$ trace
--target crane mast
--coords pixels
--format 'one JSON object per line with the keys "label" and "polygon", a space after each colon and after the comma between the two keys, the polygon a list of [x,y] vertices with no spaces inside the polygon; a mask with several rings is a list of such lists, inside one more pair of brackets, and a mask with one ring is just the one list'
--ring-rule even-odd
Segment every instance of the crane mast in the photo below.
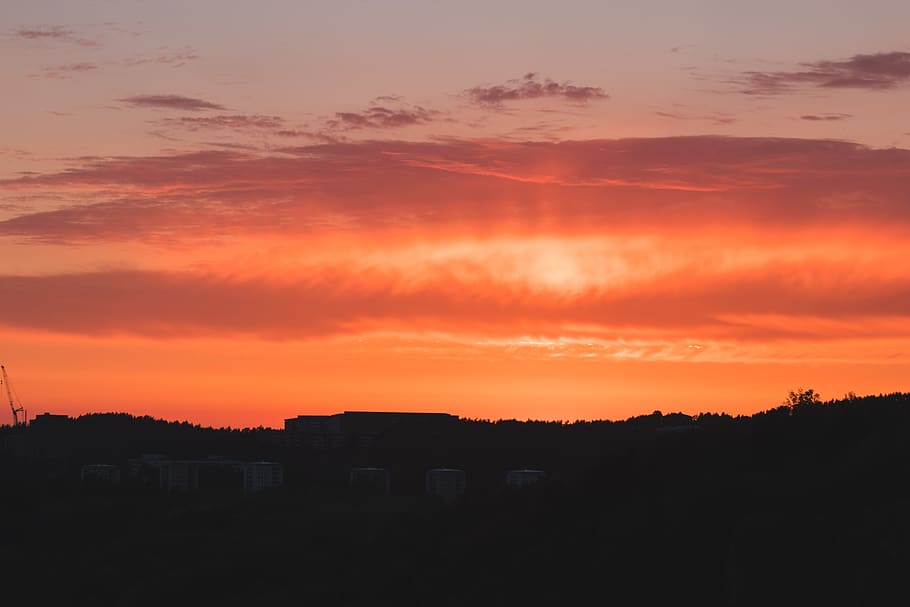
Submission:
{"label": "crane mast", "polygon": [[[14,426],[26,425],[26,417],[25,410],[21,403],[17,406],[14,400],[12,390],[9,381],[5,366],[0,365],[0,383],[2,383],[5,388],[6,393],[13,416]],[[19,413],[23,413],[23,417],[20,421]]]}

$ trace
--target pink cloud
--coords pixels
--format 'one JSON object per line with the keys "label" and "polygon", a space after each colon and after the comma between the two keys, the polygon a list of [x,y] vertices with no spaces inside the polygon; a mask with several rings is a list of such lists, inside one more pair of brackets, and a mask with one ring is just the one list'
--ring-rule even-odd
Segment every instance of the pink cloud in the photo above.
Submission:
{"label": "pink cloud", "polygon": [[331,129],[381,129],[398,128],[428,123],[438,118],[440,112],[417,106],[401,108],[390,108],[378,105],[374,105],[360,112],[336,112],[334,119],[328,121],[327,126]]}
{"label": "pink cloud", "polygon": [[677,120],[685,120],[704,121],[719,125],[728,125],[736,122],[737,119],[727,114],[717,112],[709,114],[691,114],[676,112],[655,111],[654,114],[661,117]]}
{"label": "pink cloud", "polygon": [[175,118],[167,118],[155,122],[158,124],[185,129],[191,131],[224,129],[241,130],[263,130],[280,129],[284,124],[284,120],[276,116],[253,114],[251,115],[228,115],[206,116],[187,116]]}
{"label": "pink cloud", "polygon": [[70,29],[60,26],[21,27],[13,31],[14,36],[25,40],[44,41],[55,41],[87,47],[95,47],[99,44],[95,41],[79,37],[75,32]]}
{"label": "pink cloud", "polygon": [[182,67],[188,63],[199,58],[198,52],[194,49],[190,47],[186,47],[176,50],[161,49],[159,53],[133,57],[123,61],[124,65],[132,67],[136,66],[153,64],[170,66],[176,68]]}
{"label": "pink cloud", "polygon": [[846,120],[853,117],[851,114],[841,113],[826,113],[824,114],[809,114],[800,116],[800,120],[811,121],[819,121],[826,122]]}
{"label": "pink cloud", "polygon": [[600,87],[574,85],[567,82],[559,83],[548,78],[540,79],[538,73],[526,73],[522,78],[510,80],[503,84],[476,86],[465,91],[468,99],[482,106],[499,107],[505,102],[544,98],[558,98],[577,103],[585,103],[590,101],[610,99],[608,94]]}
{"label": "pink cloud", "polygon": [[73,74],[89,72],[98,70],[99,66],[94,63],[84,62],[80,62],[44,68],[41,72],[32,75],[38,77],[57,79],[63,79],[71,77]]}
{"label": "pink cloud", "polygon": [[801,64],[804,69],[797,71],[777,71],[771,72],[751,71],[745,72],[733,82],[742,87],[741,93],[753,95],[770,95],[797,92],[812,88],[853,88],[873,90],[888,90],[910,82],[910,53],[897,51],[871,54],[857,54],[848,59],[835,61],[825,60]]}
{"label": "pink cloud", "polygon": [[0,182],[6,191],[92,197],[92,205],[78,199],[68,207],[25,214],[0,222],[0,234],[38,239],[99,240],[190,238],[221,231],[305,233],[317,230],[360,230],[389,229],[444,230],[454,226],[466,232],[505,229],[522,232],[548,230],[683,228],[694,225],[748,224],[782,229],[813,225],[877,224],[902,225],[910,222],[905,196],[910,189],[910,152],[898,149],[878,150],[844,142],[763,138],[675,137],[646,139],[539,142],[479,141],[331,143],[283,148],[277,156],[218,150],[170,156],[88,159],[66,171],[21,177]]}
{"label": "pink cloud", "polygon": [[135,107],[147,107],[163,109],[171,109],[189,111],[214,110],[222,110],[226,109],[224,106],[200,99],[176,95],[138,95],[120,99],[119,101]]}

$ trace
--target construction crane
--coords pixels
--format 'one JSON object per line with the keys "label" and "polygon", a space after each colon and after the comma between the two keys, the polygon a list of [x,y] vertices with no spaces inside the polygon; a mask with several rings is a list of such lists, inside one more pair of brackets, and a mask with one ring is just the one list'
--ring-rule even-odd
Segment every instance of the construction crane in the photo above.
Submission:
{"label": "construction crane", "polygon": [[[27,415],[26,411],[20,403],[16,404],[19,399],[14,400],[13,393],[5,367],[0,364],[0,382],[5,388],[11,410],[13,416],[14,426],[22,426],[26,425]],[[20,421],[19,414],[22,413],[22,418]]]}

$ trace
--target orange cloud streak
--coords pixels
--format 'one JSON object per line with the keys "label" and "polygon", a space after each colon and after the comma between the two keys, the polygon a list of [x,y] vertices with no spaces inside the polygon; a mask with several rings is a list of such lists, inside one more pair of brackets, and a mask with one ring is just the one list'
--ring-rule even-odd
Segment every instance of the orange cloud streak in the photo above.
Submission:
{"label": "orange cloud streak", "polygon": [[[15,271],[0,275],[1,327],[19,334],[20,348],[55,337],[111,365],[105,343],[135,353],[135,366],[105,378],[96,369],[86,374],[108,385],[107,398],[130,399],[129,385],[147,385],[155,373],[172,372],[188,408],[241,407],[251,388],[234,379],[221,385],[219,364],[248,365],[273,381],[260,399],[288,415],[304,400],[308,407],[394,406],[445,408],[480,416],[594,417],[607,399],[614,415],[652,399],[692,408],[696,394],[728,396],[746,385],[766,396],[759,377],[775,368],[787,379],[803,369],[836,390],[847,381],[837,375],[852,364],[855,391],[887,376],[890,389],[903,389],[910,321],[910,260],[907,242],[910,153],[828,141],[692,137],[515,144],[501,141],[371,142],[289,148],[266,156],[211,151],[149,158],[86,159],[69,170],[3,181],[10,212],[0,225],[4,250],[23,253]],[[78,253],[58,264],[28,255],[51,243]],[[164,343],[186,353],[195,378],[186,378],[165,357]],[[266,357],[267,363],[221,354],[225,339]],[[20,208],[46,194],[56,207]],[[306,367],[304,387],[294,380],[293,368]],[[709,390],[710,372],[725,375]],[[256,417],[234,408],[237,420]],[[117,250],[118,264],[104,263]]]}

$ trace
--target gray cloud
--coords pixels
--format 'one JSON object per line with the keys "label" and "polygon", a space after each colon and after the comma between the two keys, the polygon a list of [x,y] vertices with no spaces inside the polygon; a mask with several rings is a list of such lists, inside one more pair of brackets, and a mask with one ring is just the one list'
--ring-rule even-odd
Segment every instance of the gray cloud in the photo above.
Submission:
{"label": "gray cloud", "polygon": [[48,67],[37,73],[31,75],[32,77],[56,79],[63,79],[71,77],[74,74],[99,70],[99,66],[95,63],[83,62],[68,64]]}
{"label": "gray cloud", "polygon": [[379,129],[399,128],[427,123],[433,121],[439,116],[440,112],[417,106],[402,108],[390,108],[378,105],[374,105],[360,112],[336,112],[335,118],[327,122],[327,126],[331,129],[362,129],[366,128]]}
{"label": "gray cloud", "polygon": [[800,120],[811,121],[840,121],[852,118],[852,114],[840,113],[826,113],[824,114],[809,114],[800,116]]}
{"label": "gray cloud", "polygon": [[14,36],[21,39],[37,41],[55,41],[87,47],[94,47],[99,45],[96,41],[80,37],[73,31],[65,27],[53,25],[53,26],[21,27],[12,32]]}
{"label": "gray cloud", "polygon": [[198,53],[192,47],[186,47],[176,50],[169,50],[165,49],[157,54],[132,57],[123,61],[124,65],[131,67],[150,64],[165,65],[176,68],[181,67],[187,63],[199,58]]}
{"label": "gray cloud", "polygon": [[771,95],[797,92],[811,88],[835,89],[840,88],[851,88],[873,90],[887,90],[910,82],[910,52],[887,52],[871,54],[857,54],[845,60],[835,61],[819,61],[801,64],[804,69],[796,71],[747,71],[732,82],[741,88],[740,92],[751,95]]}
{"label": "gray cloud", "polygon": [[120,99],[118,101],[137,107],[146,107],[192,111],[211,110],[222,110],[226,109],[224,106],[203,100],[194,98],[177,95],[138,95]]}
{"label": "gray cloud", "polygon": [[561,98],[572,102],[583,103],[594,100],[608,99],[609,95],[600,87],[574,85],[567,82],[560,83],[548,78],[540,79],[537,73],[526,73],[522,78],[510,80],[503,84],[488,86],[477,86],[466,90],[465,93],[470,100],[479,105],[496,107],[501,106],[504,102],[543,98]]}
{"label": "gray cloud", "polygon": [[228,115],[206,116],[186,116],[175,118],[168,118],[157,121],[157,123],[165,126],[176,127],[191,131],[224,129],[239,130],[256,130],[281,129],[284,125],[284,120],[276,116],[254,114],[252,115]]}
{"label": "gray cloud", "polygon": [[736,122],[735,118],[729,115],[717,112],[710,114],[704,114],[698,115],[675,112],[654,111],[655,115],[666,118],[678,120],[688,120],[705,121],[720,125],[727,125]]}

